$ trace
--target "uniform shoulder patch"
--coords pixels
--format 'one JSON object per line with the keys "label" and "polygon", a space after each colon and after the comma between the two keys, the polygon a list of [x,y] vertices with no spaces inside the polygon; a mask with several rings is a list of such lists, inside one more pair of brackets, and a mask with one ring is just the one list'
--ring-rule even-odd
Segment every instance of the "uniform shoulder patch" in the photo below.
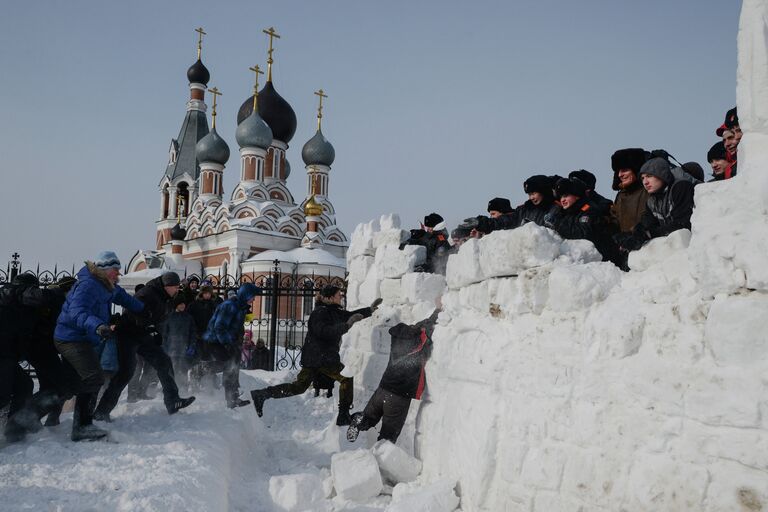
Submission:
{"label": "uniform shoulder patch", "polygon": [[590,204],[586,203],[588,204],[584,204],[581,208],[581,211],[584,212],[588,211],[590,208]]}

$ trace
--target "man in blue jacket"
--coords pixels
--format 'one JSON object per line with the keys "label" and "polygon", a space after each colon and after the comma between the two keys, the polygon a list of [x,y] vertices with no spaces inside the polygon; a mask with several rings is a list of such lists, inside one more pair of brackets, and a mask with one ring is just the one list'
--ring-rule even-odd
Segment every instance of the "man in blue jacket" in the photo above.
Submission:
{"label": "man in blue jacket", "polygon": [[72,367],[79,377],[71,437],[73,441],[104,439],[108,432],[92,425],[93,413],[98,392],[104,381],[99,359],[100,347],[104,339],[114,337],[114,326],[109,324],[112,304],[117,304],[133,312],[142,312],[144,304],[130,296],[124,289],[117,285],[119,279],[121,263],[113,251],[102,251],[93,262],[89,262],[77,273],[77,282],[68,295],[58,319],[54,334],[54,343],[64,361]]}
{"label": "man in blue jacket", "polygon": [[250,400],[242,400],[239,396],[239,380],[240,360],[245,318],[250,310],[255,297],[260,294],[260,289],[252,283],[247,283],[240,286],[235,297],[230,298],[218,306],[211,317],[203,337],[207,350],[213,361],[201,362],[193,373],[197,374],[210,371],[222,371],[226,403],[229,408],[241,407],[250,404]]}

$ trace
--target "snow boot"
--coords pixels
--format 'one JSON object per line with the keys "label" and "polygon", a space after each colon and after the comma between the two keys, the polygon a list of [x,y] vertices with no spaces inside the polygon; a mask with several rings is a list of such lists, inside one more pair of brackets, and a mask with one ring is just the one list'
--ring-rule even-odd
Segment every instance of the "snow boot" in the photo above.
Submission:
{"label": "snow boot", "polygon": [[266,399],[270,397],[267,395],[266,390],[262,389],[263,390],[253,390],[250,392],[255,409],[258,417],[263,417],[263,406]]}
{"label": "snow boot", "polygon": [[361,425],[364,417],[362,412],[357,412],[352,414],[350,424],[347,431],[346,437],[349,442],[355,442],[359,435]]}
{"label": "snow boot", "polygon": [[236,394],[233,398],[227,397],[227,408],[233,409],[245,406],[250,404],[252,402],[249,400],[244,400],[240,398],[240,394]]}
{"label": "snow boot", "polygon": [[351,424],[351,418],[348,407],[340,407],[340,409],[336,421],[336,426],[345,426]]}
{"label": "snow boot", "polygon": [[96,411],[93,416],[94,421],[103,421],[108,423],[112,423],[113,420],[111,418],[110,413],[100,412],[102,411]]}
{"label": "snow boot", "polygon": [[192,397],[184,398],[179,397],[170,403],[166,403],[166,408],[169,415],[175,414],[177,412],[181,409],[185,408],[192,404],[195,400],[195,396],[190,396]]}
{"label": "snow boot", "polygon": [[93,441],[105,438],[109,433],[107,430],[101,429],[91,424],[92,425],[84,425],[74,426],[71,435],[71,440],[76,442],[83,441]]}

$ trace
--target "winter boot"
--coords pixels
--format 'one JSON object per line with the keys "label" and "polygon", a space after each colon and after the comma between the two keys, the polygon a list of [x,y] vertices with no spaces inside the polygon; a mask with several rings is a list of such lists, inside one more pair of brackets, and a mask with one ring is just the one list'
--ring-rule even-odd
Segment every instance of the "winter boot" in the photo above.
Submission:
{"label": "winter boot", "polygon": [[109,423],[110,423],[114,420],[111,419],[110,413],[106,412],[96,411],[93,416],[94,421],[103,421]]}
{"label": "winter boot", "polygon": [[265,388],[260,390],[252,390],[251,393],[252,400],[258,417],[263,417],[263,407],[265,400],[269,397]]}
{"label": "winter boot", "polygon": [[60,424],[60,416],[62,412],[63,408],[63,404],[57,404],[50,409],[43,426],[49,427],[56,426]]}
{"label": "winter boot", "polygon": [[355,442],[359,435],[361,425],[363,421],[364,416],[362,412],[357,412],[352,414],[350,424],[346,435],[348,442]]}
{"label": "winter boot", "polygon": [[314,395],[315,397],[319,397],[320,393],[320,389],[319,387],[315,387],[314,390]]}
{"label": "winter boot", "polygon": [[175,414],[179,410],[189,406],[195,401],[195,396],[190,396],[192,397],[184,398],[179,397],[170,403],[166,403],[166,408],[169,415]]}
{"label": "winter boot", "polygon": [[108,436],[108,431],[99,428],[91,424],[92,425],[82,425],[74,426],[71,435],[71,440],[76,442],[83,441],[93,441],[102,439]]}
{"label": "winter boot", "polygon": [[333,396],[333,388],[329,388],[326,393],[326,397],[328,398],[332,398]]}
{"label": "winter boot", "polygon": [[250,400],[244,400],[240,398],[240,393],[236,391],[227,394],[227,407],[231,409],[235,409],[236,408],[245,406],[251,403]]}
{"label": "winter boot", "polygon": [[351,417],[349,411],[349,407],[340,406],[339,412],[336,421],[336,426],[345,426],[351,424]]}

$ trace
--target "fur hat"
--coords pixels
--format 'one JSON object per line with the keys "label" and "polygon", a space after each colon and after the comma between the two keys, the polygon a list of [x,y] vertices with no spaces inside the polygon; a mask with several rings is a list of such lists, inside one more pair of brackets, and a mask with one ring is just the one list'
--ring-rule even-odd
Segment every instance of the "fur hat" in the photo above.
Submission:
{"label": "fur hat", "polygon": [[568,176],[569,179],[576,179],[580,181],[585,184],[587,190],[594,190],[596,186],[596,176],[592,173],[583,169],[579,169],[581,170],[572,171]]}
{"label": "fur hat", "polygon": [[643,165],[640,171],[640,175],[648,175],[657,177],[667,185],[671,185],[675,180],[671,171],[672,168],[670,163],[662,158],[658,157],[651,159]]}
{"label": "fur hat", "polygon": [[103,270],[107,269],[114,268],[120,269],[121,263],[115,252],[111,251],[101,251],[96,257],[93,262],[98,268]]}
{"label": "fur hat", "polygon": [[611,165],[614,173],[612,186],[613,190],[620,190],[620,181],[617,173],[622,169],[631,169],[639,178],[639,171],[642,166],[648,159],[648,154],[643,148],[627,148],[618,150],[611,156]]}
{"label": "fur hat", "polygon": [[528,194],[537,192],[550,197],[553,193],[553,180],[549,177],[545,175],[534,175],[525,180],[524,185],[524,191]]}
{"label": "fur hat", "polygon": [[488,204],[487,211],[489,212],[493,211],[497,211],[503,214],[513,212],[509,199],[496,197],[490,200]]}
{"label": "fur hat", "polygon": [[438,214],[433,212],[428,215],[424,217],[424,223],[423,223],[425,227],[434,228],[439,224],[444,221],[443,217]]}
{"label": "fur hat", "polygon": [[714,160],[726,160],[727,156],[725,146],[723,140],[713,145],[709,150],[707,154],[707,160],[710,164]]}
{"label": "fur hat", "polygon": [[208,285],[203,285],[198,289],[198,293],[197,298],[201,298],[204,293],[210,293],[212,297],[214,294],[214,290],[212,286]]}
{"label": "fur hat", "polygon": [[179,286],[181,282],[179,275],[175,272],[166,272],[161,275],[161,282],[163,286]]}
{"label": "fur hat", "polygon": [[555,189],[556,196],[561,197],[567,195],[573,195],[582,198],[586,196],[586,186],[582,181],[574,178],[562,179],[557,182]]}
{"label": "fur hat", "polygon": [[327,284],[323,286],[320,290],[320,296],[324,298],[330,298],[334,296],[340,289],[340,288],[334,285]]}

